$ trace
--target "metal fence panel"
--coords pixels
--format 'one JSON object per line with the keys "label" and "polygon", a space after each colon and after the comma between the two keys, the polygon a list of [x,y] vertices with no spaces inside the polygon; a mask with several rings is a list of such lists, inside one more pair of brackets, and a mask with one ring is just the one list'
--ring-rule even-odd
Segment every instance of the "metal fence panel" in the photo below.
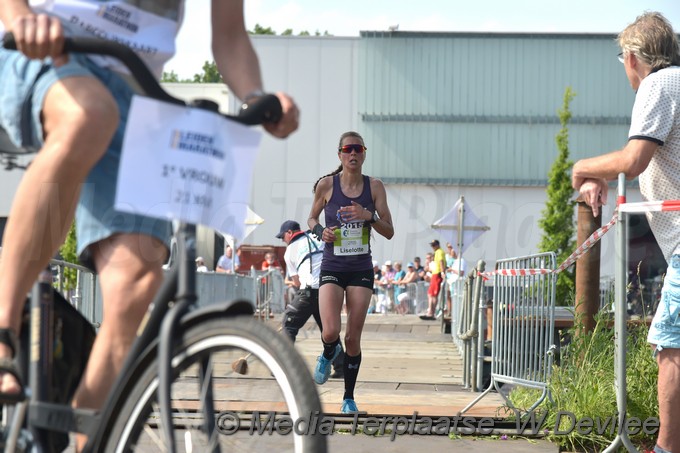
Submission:
{"label": "metal fence panel", "polygon": [[[493,333],[491,365],[491,383],[488,389],[460,412],[465,412],[494,387],[503,396],[510,407],[514,408],[508,396],[501,392],[498,383],[506,383],[540,389],[542,393],[537,400],[525,413],[530,413],[549,395],[548,382],[550,375],[555,347],[554,342],[555,291],[556,277],[554,271],[556,264],[555,254],[550,252],[496,261],[494,280],[493,305]],[[502,275],[504,270],[513,270],[512,275]],[[531,268],[532,272],[522,272]]]}

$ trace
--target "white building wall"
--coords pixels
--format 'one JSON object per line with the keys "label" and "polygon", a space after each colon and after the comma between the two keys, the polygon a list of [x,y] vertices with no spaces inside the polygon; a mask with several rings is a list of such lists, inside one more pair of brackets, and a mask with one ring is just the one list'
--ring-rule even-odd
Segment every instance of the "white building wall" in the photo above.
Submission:
{"label": "white building wall", "polygon": [[[259,56],[266,90],[285,91],[293,96],[301,111],[301,124],[299,130],[285,141],[265,135],[256,163],[251,208],[266,221],[245,240],[247,244],[268,245],[284,245],[275,237],[283,220],[294,219],[305,225],[312,202],[312,186],[317,179],[335,169],[339,163],[336,150],[338,138],[344,131],[357,129],[357,88],[356,71],[358,38],[253,36],[253,41]],[[498,259],[536,253],[541,234],[538,222],[545,204],[545,188],[499,187],[472,187],[393,184],[387,186],[387,195],[395,227],[395,236],[390,242],[378,235],[372,243],[374,259],[411,261],[415,255],[423,257],[430,250],[429,241],[440,236],[429,226],[451,209],[459,196],[464,196],[474,213],[492,228],[467,249],[465,260],[471,264],[482,258],[487,261],[487,269]],[[238,103],[219,85],[194,86],[183,84],[170,84],[167,88],[177,96],[189,98],[206,97],[217,99],[222,110],[233,110]],[[0,168],[0,217],[7,216],[21,171],[6,172]],[[613,275],[614,265],[613,232],[604,237],[602,248],[603,264],[602,275]],[[603,224],[611,218],[615,201],[615,190],[611,190]],[[629,194],[629,200],[639,200],[639,192],[635,190]],[[211,244],[204,244],[203,250],[211,250]],[[369,160],[371,143],[367,143]]]}
{"label": "white building wall", "polygon": [[[317,38],[253,36],[253,41],[259,56],[267,90],[283,90],[293,95],[301,110],[301,128],[285,142],[265,139],[258,158],[253,196],[253,209],[266,220],[245,242],[256,244],[278,244],[274,236],[283,220],[296,219],[304,226],[312,203],[311,185],[320,177],[335,169],[338,163],[335,147],[341,132],[357,128],[357,81],[353,79],[357,62],[358,41],[354,38]],[[373,256],[379,261],[394,260],[409,261],[430,251],[429,241],[440,236],[429,226],[452,208],[459,196],[464,196],[474,213],[491,228],[466,250],[465,259],[470,264],[484,258],[489,269],[499,259],[535,253],[542,234],[538,224],[546,199],[544,187],[496,187],[392,184],[386,186],[388,199],[395,227],[395,237],[389,241],[378,235],[372,243]],[[614,245],[612,232],[602,240],[602,275],[614,275],[614,259]],[[611,190],[603,224],[611,220],[616,190]],[[629,200],[639,200],[639,191],[630,190]],[[367,142],[367,159],[371,159],[371,144]]]}

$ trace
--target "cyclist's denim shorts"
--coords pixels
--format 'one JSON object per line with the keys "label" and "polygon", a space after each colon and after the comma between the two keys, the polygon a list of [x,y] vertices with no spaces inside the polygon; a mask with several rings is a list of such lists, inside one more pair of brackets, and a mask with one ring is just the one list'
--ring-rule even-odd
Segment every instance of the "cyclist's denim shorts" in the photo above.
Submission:
{"label": "cyclist's denim shorts", "polygon": [[657,346],[657,351],[666,348],[680,348],[680,255],[673,255],[671,258],[669,267],[668,267],[662,290],[661,300],[653,319],[648,335],[648,342]]}
{"label": "cyclist's denim shorts", "polygon": [[99,67],[82,55],[70,55],[68,63],[58,68],[52,66],[49,61],[27,60],[21,53],[0,49],[0,123],[16,145],[41,148],[43,132],[40,119],[43,102],[48,91],[58,80],[76,76],[96,77],[108,88],[117,101],[121,117],[120,125],[114,136],[107,152],[91,171],[83,185],[76,213],[76,223],[79,255],[86,265],[91,265],[88,247],[117,233],[141,233],[157,238],[167,245],[171,234],[171,223],[165,220],[119,212],[113,208],[117,182],[117,176],[126,121],[133,90],[121,77],[111,71]]}

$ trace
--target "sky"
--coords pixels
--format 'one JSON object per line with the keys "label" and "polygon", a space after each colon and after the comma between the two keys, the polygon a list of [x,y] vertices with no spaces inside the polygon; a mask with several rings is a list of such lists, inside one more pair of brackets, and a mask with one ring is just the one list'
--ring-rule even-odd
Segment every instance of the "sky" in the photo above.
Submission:
{"label": "sky", "polygon": [[[644,11],[648,10],[661,12],[672,24],[676,32],[680,33],[680,0],[435,0],[245,0],[246,27],[251,31],[256,24],[270,28],[279,34],[290,27],[295,35],[302,31],[328,33],[337,36],[359,36],[360,31],[386,30],[398,25],[398,31],[491,32],[540,32],[617,33]],[[200,72],[205,61],[212,61],[210,50],[210,0],[186,0],[187,10],[177,41],[177,54],[166,66],[166,71],[173,71],[183,78],[189,78]]]}

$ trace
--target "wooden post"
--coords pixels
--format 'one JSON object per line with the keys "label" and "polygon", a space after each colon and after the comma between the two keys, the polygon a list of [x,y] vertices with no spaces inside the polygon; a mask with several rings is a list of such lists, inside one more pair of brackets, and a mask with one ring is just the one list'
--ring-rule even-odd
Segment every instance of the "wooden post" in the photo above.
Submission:
{"label": "wooden post", "polygon": [[[598,241],[594,246],[576,261],[575,297],[576,305],[575,310],[576,316],[580,318],[583,324],[582,332],[587,333],[592,331],[595,325],[594,316],[599,310],[599,299],[600,261],[601,245]],[[585,242],[590,235],[600,228],[602,223],[602,217],[601,213],[596,219],[593,215],[591,207],[579,198],[577,202],[577,246]]]}

